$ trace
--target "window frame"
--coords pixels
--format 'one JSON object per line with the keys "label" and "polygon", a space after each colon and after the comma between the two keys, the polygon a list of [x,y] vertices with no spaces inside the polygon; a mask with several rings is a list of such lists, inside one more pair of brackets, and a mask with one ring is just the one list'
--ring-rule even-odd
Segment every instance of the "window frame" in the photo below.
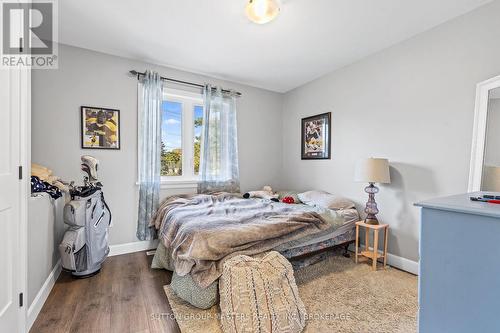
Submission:
{"label": "window frame", "polygon": [[194,173],[194,135],[195,131],[194,124],[194,111],[195,106],[204,106],[202,93],[197,93],[167,88],[164,88],[162,103],[166,100],[182,104],[181,125],[182,123],[181,132],[182,166],[182,176],[161,176],[161,185],[178,185],[182,186],[187,185],[197,186],[200,177]]}

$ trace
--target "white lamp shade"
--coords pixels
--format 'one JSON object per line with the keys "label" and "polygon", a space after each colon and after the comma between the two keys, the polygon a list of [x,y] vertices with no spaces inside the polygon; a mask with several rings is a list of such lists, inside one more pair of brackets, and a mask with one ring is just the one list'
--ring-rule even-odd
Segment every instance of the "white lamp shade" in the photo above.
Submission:
{"label": "white lamp shade", "polygon": [[369,158],[360,160],[356,163],[355,172],[355,181],[359,182],[374,183],[385,183],[387,184],[391,182],[390,177],[389,167],[389,163],[387,159],[377,158]]}

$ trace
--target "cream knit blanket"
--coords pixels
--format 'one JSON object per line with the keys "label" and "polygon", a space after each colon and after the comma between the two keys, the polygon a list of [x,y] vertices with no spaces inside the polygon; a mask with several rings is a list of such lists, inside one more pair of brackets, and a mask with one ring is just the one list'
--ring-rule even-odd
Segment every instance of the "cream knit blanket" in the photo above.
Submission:
{"label": "cream knit blanket", "polygon": [[305,319],[306,313],[305,308],[298,294],[298,289],[296,285],[291,264],[280,253],[272,251],[268,253],[261,259],[252,258],[244,255],[234,257],[224,263],[222,276],[219,281],[221,320],[224,333],[262,332],[277,333],[291,333],[302,332],[305,326]]}

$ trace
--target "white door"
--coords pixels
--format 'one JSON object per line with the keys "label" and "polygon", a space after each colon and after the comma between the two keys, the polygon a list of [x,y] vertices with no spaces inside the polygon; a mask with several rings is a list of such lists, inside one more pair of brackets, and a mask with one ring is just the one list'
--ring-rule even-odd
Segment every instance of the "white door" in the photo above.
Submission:
{"label": "white door", "polygon": [[20,93],[20,71],[15,69],[0,69],[0,332],[19,332],[20,326],[21,310],[19,302],[19,294],[22,287],[22,272],[21,268],[22,262],[20,246],[21,240],[20,234],[21,228],[20,206],[21,182],[19,178],[20,152],[21,126]]}

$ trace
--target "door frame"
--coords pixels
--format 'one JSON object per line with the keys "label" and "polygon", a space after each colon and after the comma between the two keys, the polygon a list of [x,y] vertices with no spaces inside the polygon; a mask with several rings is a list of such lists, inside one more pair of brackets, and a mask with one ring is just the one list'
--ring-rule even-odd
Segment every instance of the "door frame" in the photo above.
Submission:
{"label": "door frame", "polygon": [[[11,235],[14,246],[11,260],[15,261],[13,274],[15,279],[13,293],[11,301],[11,306],[17,309],[16,313],[17,321],[17,332],[12,333],[24,333],[27,329],[27,290],[28,272],[27,243],[28,235],[27,231],[28,219],[28,200],[31,193],[29,178],[30,174],[30,157],[31,135],[30,131],[31,111],[31,72],[29,68],[18,67],[0,70],[9,72],[8,77],[8,97],[10,105],[8,111],[10,115],[16,114],[15,123],[11,122],[11,136],[19,140],[19,146],[9,152],[12,156],[12,164],[9,165],[14,168],[9,177],[17,178],[17,166],[22,167],[19,179],[13,179],[17,187],[16,193],[17,197],[13,197],[16,211],[15,218],[12,222],[17,223],[16,231]],[[19,297],[22,292],[22,299]]]}
{"label": "door frame", "polygon": [[20,210],[19,247],[19,258],[20,262],[19,269],[20,282],[19,293],[23,293],[23,305],[20,309],[19,314],[19,331],[25,333],[29,328],[27,327],[28,299],[27,291],[28,271],[27,245],[28,233],[28,200],[31,193],[30,183],[31,169],[31,69],[27,67],[19,69],[20,83],[19,95],[20,101],[20,144],[19,165],[22,166],[22,178],[19,184],[20,188],[19,195]]}
{"label": "door frame", "polygon": [[[16,273],[17,281],[16,286],[18,295],[14,295],[17,299],[22,292],[22,306],[18,303],[18,311],[17,315],[18,323],[18,333],[26,333],[29,327],[27,327],[28,299],[27,291],[28,283],[28,260],[27,256],[28,250],[28,201],[31,194],[30,178],[31,174],[31,68],[28,66],[19,66],[11,69],[13,74],[10,78],[9,82],[11,98],[15,102],[10,105],[17,110],[10,110],[14,112],[19,112],[19,127],[12,130],[18,133],[19,137],[19,151],[17,157],[18,164],[22,169],[18,183],[18,210],[19,208],[18,235],[13,236],[16,237],[17,250],[14,255],[14,260],[18,260]],[[31,2],[31,0],[27,0],[23,2]]]}

